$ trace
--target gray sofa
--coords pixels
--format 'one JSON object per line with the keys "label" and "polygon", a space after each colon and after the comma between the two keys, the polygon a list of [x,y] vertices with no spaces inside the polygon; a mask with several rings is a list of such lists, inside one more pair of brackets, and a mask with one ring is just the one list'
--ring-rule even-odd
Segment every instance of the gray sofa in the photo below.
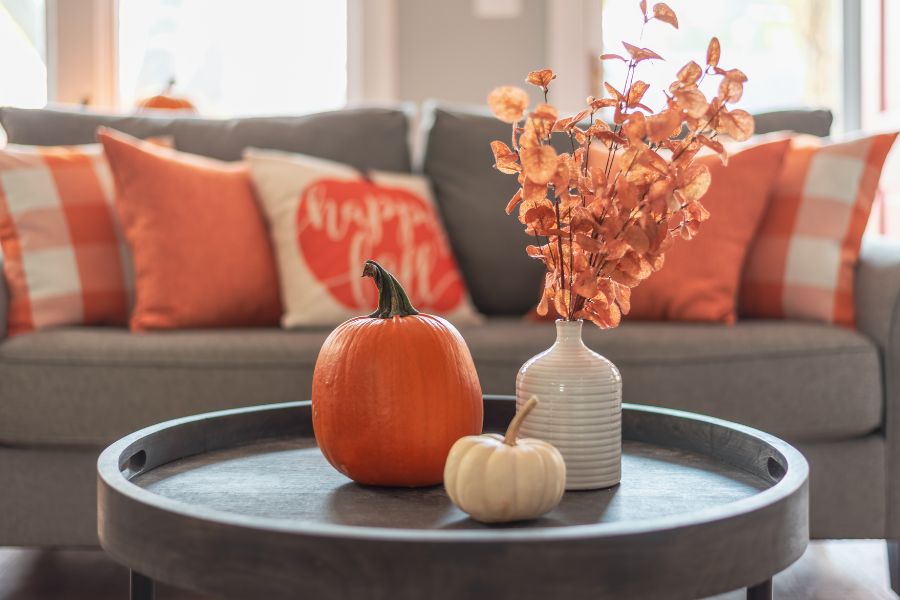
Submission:
{"label": "gray sofa", "polygon": [[[586,342],[621,367],[625,400],[701,412],[761,428],[795,443],[811,461],[811,534],[821,538],[900,538],[900,244],[878,239],[867,242],[857,272],[858,328],[853,330],[805,322],[742,320],[732,327],[689,323],[629,322],[611,332],[586,327]],[[102,447],[132,430],[167,419],[210,410],[308,398],[316,354],[328,330],[283,331],[276,329],[184,331],[135,335],[116,328],[68,327],[0,340],[0,545],[47,546],[96,545],[94,461]],[[0,120],[12,143],[89,143],[99,123],[139,135],[172,134],[179,148],[223,158],[235,158],[246,145],[270,146],[343,160],[359,167],[424,171],[431,179],[448,233],[477,307],[488,317],[483,325],[461,329],[473,353],[485,393],[513,393],[515,374],[521,363],[553,342],[553,324],[526,323],[520,316],[534,304],[541,271],[524,256],[520,226],[502,210],[515,182],[492,171],[488,141],[506,136],[506,126],[475,112],[444,106],[430,106],[421,122],[417,160],[410,159],[406,110],[366,109],[301,118],[218,121],[140,117],[107,117],[61,111],[0,109]],[[793,129],[820,135],[827,134],[831,117],[826,111],[764,115],[758,119],[758,130]],[[0,323],[5,323],[6,293],[0,288]]]}

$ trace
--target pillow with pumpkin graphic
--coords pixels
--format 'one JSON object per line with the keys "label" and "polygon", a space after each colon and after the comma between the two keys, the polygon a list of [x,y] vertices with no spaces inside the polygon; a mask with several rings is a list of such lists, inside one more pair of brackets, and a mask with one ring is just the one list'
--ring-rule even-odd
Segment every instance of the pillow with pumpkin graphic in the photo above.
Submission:
{"label": "pillow with pumpkin graphic", "polygon": [[270,150],[248,149],[244,154],[264,212],[268,218],[280,276],[282,299],[285,310],[282,320],[283,327],[334,326],[349,318],[370,313],[377,304],[375,285],[361,277],[364,261],[375,260],[395,275],[405,288],[412,303],[419,311],[442,316],[458,325],[477,322],[479,318],[471,302],[432,199],[428,180],[416,175],[371,171],[363,173],[347,165],[313,157]]}

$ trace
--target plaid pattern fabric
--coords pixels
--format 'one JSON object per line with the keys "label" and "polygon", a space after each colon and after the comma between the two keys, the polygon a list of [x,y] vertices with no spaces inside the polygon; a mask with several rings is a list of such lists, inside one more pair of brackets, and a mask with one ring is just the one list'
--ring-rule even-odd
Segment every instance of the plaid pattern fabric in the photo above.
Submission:
{"label": "plaid pattern fabric", "polygon": [[112,176],[99,144],[73,147],[43,147],[9,146],[0,151],[0,241],[4,255],[4,272],[10,292],[9,335],[15,335],[51,326],[75,324],[126,325],[132,289],[130,261],[114,209]]}
{"label": "plaid pattern fabric", "polygon": [[740,311],[743,316],[769,318],[792,318],[821,321],[851,327],[855,326],[854,290],[854,268],[858,258],[862,238],[871,210],[884,162],[897,133],[870,136],[841,143],[823,143],[820,139],[801,136],[795,139],[782,167],[767,213],[748,255],[739,298]]}

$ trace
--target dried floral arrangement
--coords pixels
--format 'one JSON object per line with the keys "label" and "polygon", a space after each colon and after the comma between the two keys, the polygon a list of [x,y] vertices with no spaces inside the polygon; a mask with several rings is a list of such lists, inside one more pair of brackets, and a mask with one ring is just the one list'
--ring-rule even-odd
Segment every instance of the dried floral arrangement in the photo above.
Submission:
{"label": "dried floral arrangement", "polygon": [[[547,102],[549,87],[556,75],[549,69],[530,72],[525,81],[542,89],[545,101],[527,114],[529,99],[525,90],[509,85],[493,90],[487,100],[496,117],[512,125],[511,147],[500,141],[491,142],[497,170],[517,176],[520,187],[505,209],[509,215],[518,207],[518,218],[537,243],[526,248],[528,255],[545,263],[547,270],[538,313],[546,316],[551,305],[566,320],[588,319],[603,328],[615,327],[629,310],[631,289],[663,266],[664,256],[677,237],[690,241],[709,214],[700,201],[712,181],[708,167],[693,160],[703,146],[713,150],[727,164],[727,151],[717,138],[721,134],[740,142],[749,138],[754,130],[753,118],[744,110],[728,108],[741,98],[747,78],[741,70],[720,68],[720,43],[714,36],[708,44],[705,68],[692,61],[683,66],[664,94],[665,106],[657,112],[643,103],[650,86],[634,76],[640,63],[647,60],[664,60],[655,51],[623,42],[627,55],[603,54],[600,59],[626,62],[626,81],[621,91],[605,81],[606,98],[588,97],[586,109],[573,116],[560,119],[556,108]],[[648,15],[646,0],[639,2],[645,25],[655,20],[679,28],[676,13],[665,3],[656,3]],[[709,101],[699,86],[707,76],[721,77],[716,95]],[[552,134],[567,136],[571,152],[558,153],[550,143]],[[598,114],[604,108],[614,109],[612,123],[604,122]]]}

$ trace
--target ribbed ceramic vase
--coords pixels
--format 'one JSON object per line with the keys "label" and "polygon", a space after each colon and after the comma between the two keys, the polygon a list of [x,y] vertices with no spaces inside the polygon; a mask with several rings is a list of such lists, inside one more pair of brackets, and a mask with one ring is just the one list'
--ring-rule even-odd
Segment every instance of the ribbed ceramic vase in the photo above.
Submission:
{"label": "ribbed ceramic vase", "polygon": [[566,464],[567,473],[566,490],[579,490],[606,488],[618,484],[621,478],[621,409],[622,387],[620,372],[609,360],[589,349],[582,341],[582,321],[556,320],[557,338],[553,346],[526,362],[519,371],[517,378],[517,410],[532,396],[538,396],[539,403],[526,418],[520,431],[522,437],[535,437],[551,443],[561,452]]}

